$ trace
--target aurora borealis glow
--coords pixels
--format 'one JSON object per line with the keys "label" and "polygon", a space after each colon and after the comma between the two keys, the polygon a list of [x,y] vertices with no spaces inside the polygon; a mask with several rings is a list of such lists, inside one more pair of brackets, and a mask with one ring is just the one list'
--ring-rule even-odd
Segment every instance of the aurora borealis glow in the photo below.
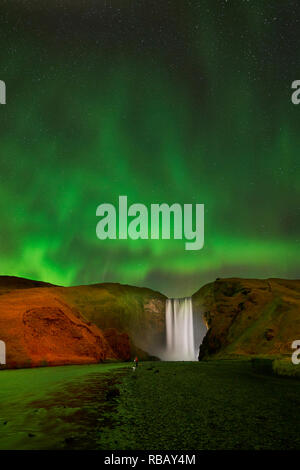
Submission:
{"label": "aurora borealis glow", "polygon": [[[189,295],[205,283],[219,277],[278,277],[299,278],[300,244],[300,187],[299,132],[300,108],[291,103],[291,82],[300,78],[299,32],[300,8],[296,1],[277,2],[245,1],[101,1],[32,1],[3,2],[0,77],[7,85],[7,105],[1,106],[0,195],[1,220],[0,239],[1,274],[17,275],[65,285],[110,281],[151,287],[171,296]],[[98,240],[95,233],[97,205],[106,202],[116,204],[118,195],[127,195],[130,203],[205,203],[205,247],[199,251],[185,251],[179,240]]]}

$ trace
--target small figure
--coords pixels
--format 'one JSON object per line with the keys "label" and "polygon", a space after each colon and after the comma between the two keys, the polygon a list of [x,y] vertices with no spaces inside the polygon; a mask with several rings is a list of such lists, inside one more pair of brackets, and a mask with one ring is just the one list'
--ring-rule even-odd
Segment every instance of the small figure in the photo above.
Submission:
{"label": "small figure", "polygon": [[135,371],[138,366],[138,357],[136,356],[134,360],[133,372],[134,371]]}

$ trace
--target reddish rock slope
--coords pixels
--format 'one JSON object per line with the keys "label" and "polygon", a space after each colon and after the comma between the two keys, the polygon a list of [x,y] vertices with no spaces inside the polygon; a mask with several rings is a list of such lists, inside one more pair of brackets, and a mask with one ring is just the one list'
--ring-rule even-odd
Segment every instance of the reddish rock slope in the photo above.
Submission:
{"label": "reddish rock slope", "polygon": [[164,340],[164,296],[150,290],[115,284],[103,284],[65,288],[37,281],[0,275],[0,340],[5,341],[7,350],[7,367],[22,367],[46,365],[79,364],[99,362],[108,359],[128,360],[138,353],[144,359],[148,357],[145,351]]}
{"label": "reddish rock slope", "polygon": [[45,289],[36,288],[27,290],[18,289],[0,296],[0,339],[6,342],[7,362],[7,367],[18,367],[50,365],[96,363],[108,358],[114,358],[118,357],[113,351],[100,330],[94,325],[83,320],[80,314]]}

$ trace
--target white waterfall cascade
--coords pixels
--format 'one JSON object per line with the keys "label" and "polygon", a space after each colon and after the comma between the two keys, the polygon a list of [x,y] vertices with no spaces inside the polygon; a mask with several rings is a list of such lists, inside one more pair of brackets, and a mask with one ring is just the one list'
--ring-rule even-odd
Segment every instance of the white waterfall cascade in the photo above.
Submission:
{"label": "white waterfall cascade", "polygon": [[166,299],[166,350],[164,356],[164,360],[185,361],[193,361],[197,360],[200,345],[207,330],[201,315],[193,313],[192,297],[186,297],[188,298],[174,299]]}

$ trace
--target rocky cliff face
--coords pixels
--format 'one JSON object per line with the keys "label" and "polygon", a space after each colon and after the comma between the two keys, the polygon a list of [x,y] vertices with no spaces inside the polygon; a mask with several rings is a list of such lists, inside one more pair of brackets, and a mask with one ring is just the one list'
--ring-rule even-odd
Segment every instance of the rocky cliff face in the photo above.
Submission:
{"label": "rocky cliff face", "polygon": [[231,278],[232,279],[219,279],[214,282],[203,287],[193,296],[193,304],[204,313],[204,317],[209,329],[200,348],[199,359],[212,357],[263,356],[273,356],[291,355],[291,343],[296,339],[300,339],[300,281],[276,279],[263,280]]}
{"label": "rocky cliff face", "polygon": [[24,279],[0,276],[0,340],[5,341],[7,350],[7,367],[22,367],[46,365],[77,364],[100,362],[107,359],[129,360],[137,351],[146,359],[148,350],[153,354],[153,349],[164,340],[164,296],[150,290],[116,284],[104,284],[64,288],[41,282]]}
{"label": "rocky cliff face", "polygon": [[117,358],[120,358],[126,361],[131,359],[131,348],[129,335],[125,333],[119,333],[115,328],[110,328],[103,331],[104,337],[111,349],[113,351]]}

